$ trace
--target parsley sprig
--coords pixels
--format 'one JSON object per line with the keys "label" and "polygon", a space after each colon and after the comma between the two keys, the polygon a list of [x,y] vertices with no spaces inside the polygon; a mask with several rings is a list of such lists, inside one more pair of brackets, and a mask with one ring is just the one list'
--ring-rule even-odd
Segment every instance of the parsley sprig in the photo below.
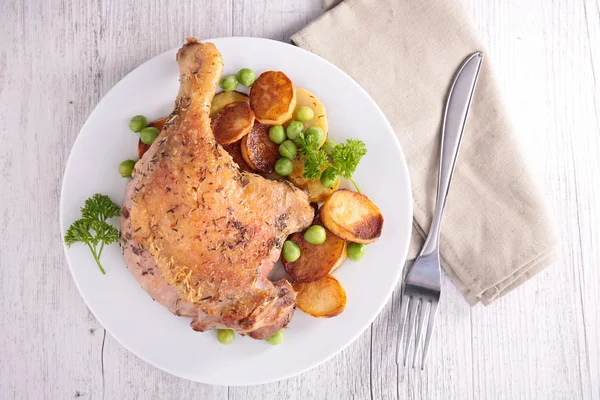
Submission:
{"label": "parsley sprig", "polygon": [[351,181],[359,193],[361,192],[359,187],[352,177],[361,159],[367,152],[364,142],[354,139],[347,139],[345,143],[336,145],[327,152],[323,148],[319,149],[319,138],[315,135],[306,135],[301,133],[297,138],[297,143],[301,147],[301,151],[305,158],[304,173],[304,177],[311,179],[320,179],[322,184],[327,187],[332,187],[339,178],[343,177]]}
{"label": "parsley sprig", "polygon": [[73,244],[79,242],[84,243],[90,250],[102,274],[106,274],[100,262],[100,258],[105,245],[109,245],[119,241],[119,231],[113,226],[107,222],[107,220],[120,215],[120,207],[111,200],[107,195],[96,194],[85,201],[85,205],[81,208],[82,218],[72,223],[65,235],[64,240],[65,244],[69,247]]}

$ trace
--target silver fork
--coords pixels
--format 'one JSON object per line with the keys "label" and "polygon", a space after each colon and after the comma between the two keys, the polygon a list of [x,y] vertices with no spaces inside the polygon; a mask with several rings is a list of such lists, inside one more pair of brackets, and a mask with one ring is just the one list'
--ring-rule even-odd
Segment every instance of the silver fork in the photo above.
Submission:
{"label": "silver fork", "polygon": [[416,337],[412,365],[414,369],[425,321],[428,317],[426,334],[422,352],[421,369],[424,368],[428,349],[432,333],[441,291],[441,280],[439,248],[441,219],[459,149],[464,128],[483,57],[482,52],[476,52],[468,57],[459,68],[450,89],[443,119],[441,147],[440,165],[436,206],[429,234],[418,257],[411,266],[411,260],[407,261],[405,268],[410,268],[405,280],[402,298],[396,362],[400,364],[402,340],[406,324],[407,330],[404,352],[403,365],[406,365],[416,318]]}

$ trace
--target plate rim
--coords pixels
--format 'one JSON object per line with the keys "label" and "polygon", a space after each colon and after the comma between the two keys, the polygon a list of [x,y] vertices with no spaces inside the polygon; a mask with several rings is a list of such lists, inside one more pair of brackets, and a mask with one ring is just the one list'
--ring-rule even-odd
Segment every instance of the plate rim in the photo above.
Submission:
{"label": "plate rim", "polygon": [[[388,291],[369,320],[364,322],[363,327],[359,330],[340,348],[317,361],[297,371],[270,378],[254,379],[250,382],[237,382],[224,384],[205,381],[181,373],[175,372],[164,366],[158,365],[132,349],[115,335],[98,316],[96,310],[91,306],[76,277],[67,252],[68,248],[62,239],[65,234],[63,227],[63,206],[65,195],[65,176],[70,167],[73,157],[73,150],[82,137],[81,133],[86,129],[92,118],[98,110],[98,105],[111,94],[113,90],[146,64],[167,53],[176,51],[181,47],[179,46],[154,55],[130,71],[117,82],[97,101],[81,127],[69,151],[69,155],[63,171],[61,184],[58,225],[64,254],[71,277],[78,291],[86,306],[100,324],[111,336],[115,340],[128,351],[146,363],[173,376],[199,383],[218,386],[252,386],[281,381],[300,375],[330,360],[354,343],[371,325],[380,314],[389,301],[402,275],[404,262],[408,254],[412,229],[412,222],[407,229],[409,232],[404,243],[399,246],[402,250],[397,272],[393,278],[394,284]],[[389,129],[389,133],[400,155],[400,161],[404,168],[399,173],[403,174],[407,184],[408,206],[405,212],[408,221],[412,221],[413,209],[413,203],[412,186],[406,158],[393,127],[379,106],[366,90],[349,75],[334,64],[314,53],[293,44],[268,38],[245,36],[226,36],[212,38],[200,39],[203,42],[247,41],[268,43],[275,46],[292,47],[306,56],[313,57],[332,68],[339,74],[344,76],[361,92],[366,96]]]}

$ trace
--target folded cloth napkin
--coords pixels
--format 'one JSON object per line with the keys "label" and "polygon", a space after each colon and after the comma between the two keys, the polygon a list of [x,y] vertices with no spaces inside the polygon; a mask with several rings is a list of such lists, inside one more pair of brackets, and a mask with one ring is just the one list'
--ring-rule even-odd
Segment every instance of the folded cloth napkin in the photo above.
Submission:
{"label": "folded cloth napkin", "polygon": [[[415,258],[433,217],[437,180],[442,115],[450,84],[458,67],[467,56],[477,50],[485,50],[470,20],[468,12],[460,0],[345,0],[292,37],[294,43],[334,63],[364,87],[382,109],[392,125],[402,146],[411,177],[414,202],[414,231],[409,257]],[[503,107],[488,57],[484,59],[462,142],[442,224],[441,241],[442,265],[471,305],[481,302],[486,305],[524,282],[555,260],[557,245],[556,229],[541,193],[529,174],[515,138],[516,134]],[[336,1],[326,0],[326,7]]]}

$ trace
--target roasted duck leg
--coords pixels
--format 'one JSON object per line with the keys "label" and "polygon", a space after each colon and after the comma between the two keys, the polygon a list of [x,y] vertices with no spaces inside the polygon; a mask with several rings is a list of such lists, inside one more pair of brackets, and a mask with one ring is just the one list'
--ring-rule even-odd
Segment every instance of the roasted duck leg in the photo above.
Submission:
{"label": "roasted duck leg", "polygon": [[128,186],[121,217],[122,245],[126,264],[141,285],[151,296],[176,314],[193,318],[192,327],[198,331],[226,327],[258,339],[264,339],[286,325],[292,316],[295,303],[295,293],[286,279],[273,283],[266,278],[279,257],[283,243],[288,235],[308,227],[314,215],[306,194],[286,182],[271,181],[252,173],[241,171],[231,157],[215,140],[211,130],[209,114],[211,101],[222,73],[223,63],[220,53],[212,43],[202,43],[189,38],[177,55],[180,71],[180,89],[173,112],[161,133],[136,166],[133,179]]}

